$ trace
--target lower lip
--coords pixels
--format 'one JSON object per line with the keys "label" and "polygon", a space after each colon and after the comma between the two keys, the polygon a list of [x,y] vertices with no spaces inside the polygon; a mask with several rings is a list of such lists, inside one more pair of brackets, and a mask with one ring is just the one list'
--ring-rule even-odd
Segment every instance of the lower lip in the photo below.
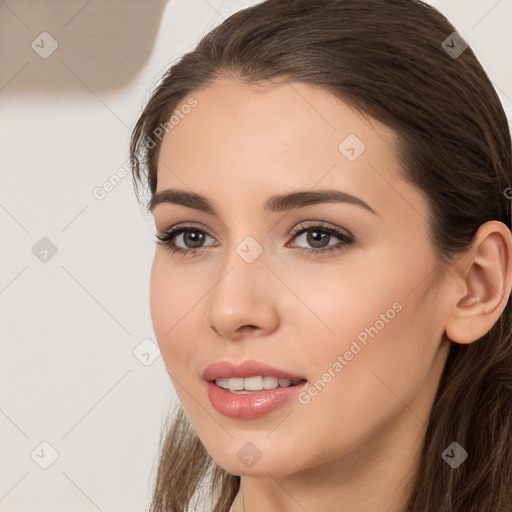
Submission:
{"label": "lower lip", "polygon": [[220,413],[227,417],[241,419],[253,419],[261,417],[271,412],[296,396],[305,386],[307,382],[305,382],[289,387],[280,387],[270,390],[265,390],[243,394],[231,393],[218,386],[213,382],[206,382],[209,399],[213,407]]}

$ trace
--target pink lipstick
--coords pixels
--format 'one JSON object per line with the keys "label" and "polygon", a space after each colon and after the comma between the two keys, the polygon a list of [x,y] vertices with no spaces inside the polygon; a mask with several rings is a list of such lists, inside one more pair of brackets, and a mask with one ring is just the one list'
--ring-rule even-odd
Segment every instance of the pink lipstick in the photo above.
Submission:
{"label": "pink lipstick", "polygon": [[264,364],[253,361],[247,361],[241,364],[236,364],[225,361],[221,361],[208,366],[202,374],[211,404],[218,412],[230,418],[247,419],[255,419],[268,414],[293,398],[303,389],[307,382],[305,378],[299,375]]}

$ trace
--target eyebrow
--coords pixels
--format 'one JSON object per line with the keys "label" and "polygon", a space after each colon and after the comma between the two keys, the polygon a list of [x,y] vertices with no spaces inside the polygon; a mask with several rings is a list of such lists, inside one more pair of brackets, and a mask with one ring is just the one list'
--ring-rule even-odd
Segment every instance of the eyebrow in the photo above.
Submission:
{"label": "eyebrow", "polygon": [[[324,203],[346,203],[360,206],[376,215],[379,215],[371,206],[361,199],[348,193],[334,189],[320,190],[296,191],[291,193],[272,195],[264,204],[264,212],[281,212],[304,207],[315,204]],[[154,194],[148,205],[148,211],[152,213],[157,205],[164,203],[175,204],[184,206],[217,216],[217,212],[207,198],[197,193],[173,189],[167,189]]]}

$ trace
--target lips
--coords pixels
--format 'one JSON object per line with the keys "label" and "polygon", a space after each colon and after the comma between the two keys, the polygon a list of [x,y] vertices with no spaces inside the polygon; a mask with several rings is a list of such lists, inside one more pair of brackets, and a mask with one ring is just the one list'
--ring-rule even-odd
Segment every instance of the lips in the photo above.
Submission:
{"label": "lips", "polygon": [[247,361],[241,364],[234,364],[226,361],[222,361],[210,365],[203,371],[202,378],[207,381],[210,382],[217,378],[247,378],[255,376],[266,376],[287,379],[291,381],[299,381],[305,378],[299,375],[264,364],[253,361]]}
{"label": "lips", "polygon": [[[241,364],[235,364],[225,361],[221,361],[208,366],[203,372],[202,377],[204,381],[209,400],[214,408],[220,413],[230,418],[247,419],[253,419],[264,416],[290,400],[302,390],[307,382],[305,378],[299,375],[264,364],[253,361],[247,361]],[[261,381],[257,377],[262,377],[264,382],[269,383],[268,389],[258,389],[254,391],[243,387],[243,383],[251,383]],[[280,387],[274,387],[276,379]]]}

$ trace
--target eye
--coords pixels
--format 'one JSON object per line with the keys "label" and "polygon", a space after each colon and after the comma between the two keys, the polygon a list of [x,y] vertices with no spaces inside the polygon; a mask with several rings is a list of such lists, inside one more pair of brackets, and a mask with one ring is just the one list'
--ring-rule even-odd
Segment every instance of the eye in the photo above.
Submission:
{"label": "eye", "polygon": [[[203,245],[206,237],[212,238],[204,230],[191,226],[186,226],[182,227],[178,226],[174,226],[164,233],[159,233],[155,235],[157,239],[156,244],[165,246],[170,249],[173,253],[180,253],[185,254],[192,253],[206,246]],[[184,244],[184,247],[177,245],[177,242]]]}
{"label": "eye", "polygon": [[[313,248],[303,247],[298,247],[310,254],[314,253],[318,255],[330,252],[344,249],[355,241],[354,236],[347,231],[343,231],[337,228],[330,226],[323,222],[314,224],[309,224],[301,223],[292,233],[293,238],[297,241],[302,240],[303,243],[309,244]],[[330,244],[333,238],[337,238],[339,243]]]}

